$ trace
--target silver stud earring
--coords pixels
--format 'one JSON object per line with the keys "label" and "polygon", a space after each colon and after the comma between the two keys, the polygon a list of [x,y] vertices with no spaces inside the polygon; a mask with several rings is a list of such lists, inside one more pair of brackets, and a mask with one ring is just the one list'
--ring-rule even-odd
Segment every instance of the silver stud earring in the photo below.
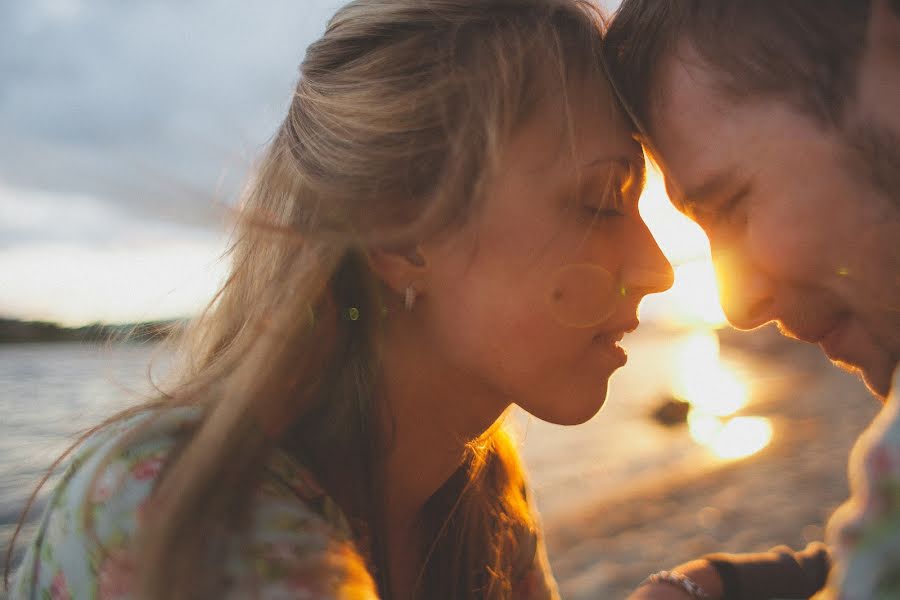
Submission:
{"label": "silver stud earring", "polygon": [[404,306],[407,311],[411,311],[413,308],[417,297],[417,293],[415,289],[411,283],[405,288],[404,293]]}

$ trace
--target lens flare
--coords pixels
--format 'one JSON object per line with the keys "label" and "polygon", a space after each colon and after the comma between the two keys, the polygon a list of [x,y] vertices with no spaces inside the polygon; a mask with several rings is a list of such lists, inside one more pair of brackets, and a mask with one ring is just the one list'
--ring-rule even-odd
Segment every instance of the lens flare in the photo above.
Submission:
{"label": "lens flare", "polygon": [[567,265],[558,270],[552,279],[547,301],[550,310],[556,320],[567,327],[584,328],[595,326],[602,323],[611,317],[615,310],[619,289],[613,277],[606,269],[594,264],[583,263]]}

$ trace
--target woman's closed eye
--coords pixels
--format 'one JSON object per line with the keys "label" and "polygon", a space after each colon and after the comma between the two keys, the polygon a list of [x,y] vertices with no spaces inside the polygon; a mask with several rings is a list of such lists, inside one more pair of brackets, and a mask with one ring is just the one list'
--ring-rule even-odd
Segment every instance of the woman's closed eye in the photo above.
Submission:
{"label": "woman's closed eye", "polygon": [[625,216],[630,199],[634,190],[634,176],[631,169],[626,166],[624,169],[620,167],[607,169],[605,173],[599,174],[589,182],[583,193],[582,208],[593,220],[603,220]]}
{"label": "woman's closed eye", "polygon": [[593,162],[580,173],[580,180],[571,197],[573,202],[572,206],[577,207],[577,214],[580,221],[593,225],[615,222],[616,219],[627,216],[636,205],[643,186],[643,164],[630,159],[620,158]]}

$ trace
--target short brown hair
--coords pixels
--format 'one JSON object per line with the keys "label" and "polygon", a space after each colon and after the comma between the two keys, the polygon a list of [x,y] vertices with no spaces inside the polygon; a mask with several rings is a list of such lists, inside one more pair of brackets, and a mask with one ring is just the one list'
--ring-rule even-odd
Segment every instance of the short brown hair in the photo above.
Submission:
{"label": "short brown hair", "polygon": [[804,113],[825,124],[840,123],[848,97],[852,98],[860,55],[863,49],[871,1],[864,0],[624,0],[610,26],[607,37],[606,56],[612,76],[622,98],[639,121],[645,124],[658,94],[653,91],[660,65],[684,42],[688,42],[702,59],[717,71],[719,88],[730,98],[737,100],[768,97],[787,101]]}

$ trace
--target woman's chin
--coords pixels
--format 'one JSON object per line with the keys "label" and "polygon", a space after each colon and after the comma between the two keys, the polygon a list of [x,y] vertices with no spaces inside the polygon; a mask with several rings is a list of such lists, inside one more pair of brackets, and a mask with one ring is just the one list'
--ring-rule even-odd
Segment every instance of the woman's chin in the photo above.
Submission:
{"label": "woman's chin", "polygon": [[558,396],[551,402],[543,403],[539,406],[527,406],[520,403],[521,408],[536,418],[549,423],[566,426],[579,425],[588,421],[600,411],[606,400],[608,388],[608,381],[604,381],[601,385],[595,385],[592,391],[587,393],[572,394],[563,400]]}

